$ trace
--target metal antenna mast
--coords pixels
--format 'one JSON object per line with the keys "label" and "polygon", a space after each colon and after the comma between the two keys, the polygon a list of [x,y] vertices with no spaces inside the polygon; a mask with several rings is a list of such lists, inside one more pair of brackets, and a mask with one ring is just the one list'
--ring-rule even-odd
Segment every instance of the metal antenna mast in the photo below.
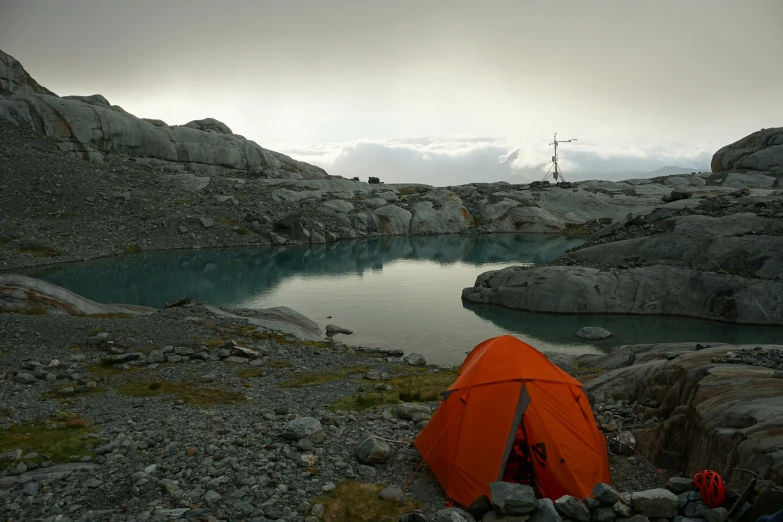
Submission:
{"label": "metal antenna mast", "polygon": [[[565,181],[564,177],[562,173],[559,168],[558,158],[558,154],[557,150],[560,143],[566,143],[570,142],[577,141],[577,139],[564,140],[558,141],[557,138],[557,132],[554,135],[554,141],[549,145],[554,145],[554,154],[552,157],[553,166],[550,167],[550,171],[554,168],[552,175],[556,182]],[[548,172],[544,179],[545,180],[549,176]]]}

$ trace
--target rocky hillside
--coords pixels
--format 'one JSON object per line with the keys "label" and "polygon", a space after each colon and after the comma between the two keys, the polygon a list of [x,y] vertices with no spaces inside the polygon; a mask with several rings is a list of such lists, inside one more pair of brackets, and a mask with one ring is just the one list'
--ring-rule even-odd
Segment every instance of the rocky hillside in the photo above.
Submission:
{"label": "rocky hillside", "polygon": [[14,58],[0,51],[0,88],[5,96],[0,99],[0,119],[4,120],[54,139],[61,149],[81,159],[99,163],[110,163],[129,160],[162,172],[190,172],[216,174],[237,171],[249,171],[263,177],[290,179],[327,178],[326,173],[320,168],[294,160],[282,154],[264,149],[254,142],[232,133],[229,127],[219,121],[209,118],[171,126],[160,120],[138,118],[116,105],[112,105],[101,95],[60,97],[39,85]]}
{"label": "rocky hillside", "polygon": [[697,204],[676,210],[663,205],[654,211],[628,215],[592,235],[587,243],[545,266],[528,269],[517,267],[481,274],[473,287],[463,290],[463,299],[470,302],[494,304],[524,310],[565,313],[595,313],[677,315],[753,324],[783,325],[783,174],[748,172],[715,174],[692,178],[700,180],[701,186],[682,189],[681,195]]}

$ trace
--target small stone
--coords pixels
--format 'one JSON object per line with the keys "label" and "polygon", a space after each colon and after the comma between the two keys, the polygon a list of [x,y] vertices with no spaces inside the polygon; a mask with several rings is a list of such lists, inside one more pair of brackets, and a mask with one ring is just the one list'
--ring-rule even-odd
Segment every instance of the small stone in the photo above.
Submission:
{"label": "small stone", "polygon": [[352,335],[353,331],[343,327],[337,325],[331,324],[327,324],[325,328],[326,334],[328,336],[333,336],[339,334]]}
{"label": "small stone", "polygon": [[596,500],[597,500],[603,504],[614,505],[619,499],[619,492],[610,485],[600,482],[593,487],[592,492]]}
{"label": "small stone", "polygon": [[719,508],[710,509],[706,510],[703,514],[706,522],[724,522],[728,513],[727,509],[723,507],[717,507]]}
{"label": "small stone", "polygon": [[588,522],[590,519],[590,512],[586,505],[579,499],[569,495],[565,495],[554,502],[554,506],[555,508],[561,516],[581,522]]}
{"label": "small stone", "polygon": [[632,510],[631,506],[622,502],[618,500],[613,506],[613,509],[619,518],[629,518],[632,514]]}
{"label": "small stone", "polygon": [[612,333],[605,329],[601,327],[582,327],[576,334],[576,336],[582,339],[589,340],[603,340],[607,339],[612,336]]}
{"label": "small stone", "polygon": [[419,353],[412,352],[403,356],[403,360],[410,366],[426,366],[426,359]]}
{"label": "small stone", "polygon": [[432,522],[475,522],[474,518],[460,508],[452,507],[451,508],[443,509],[436,512],[432,519]]}
{"label": "small stone", "polygon": [[214,220],[210,218],[204,217],[200,217],[199,220],[202,225],[205,229],[211,228],[214,224]]}
{"label": "small stone", "polygon": [[177,363],[182,361],[182,357],[178,355],[170,355],[167,357],[167,361],[170,363]]}
{"label": "small stone", "polygon": [[279,407],[275,407],[274,411],[275,415],[288,415],[289,413],[289,408],[286,406],[277,406]]}
{"label": "small stone", "polygon": [[75,393],[75,388],[73,387],[67,387],[58,390],[57,393],[64,396],[71,395]]}
{"label": "small stone", "polygon": [[18,374],[14,377],[14,381],[21,384],[31,384],[36,382],[35,377],[29,373],[23,372]]}
{"label": "small stone", "polygon": [[[320,503],[313,505],[313,506],[310,513],[317,518],[320,519],[324,516],[325,512],[325,507],[321,504]],[[332,486],[334,486],[333,483]],[[334,489],[334,487],[331,488]]]}
{"label": "small stone", "polygon": [[320,423],[317,419],[310,417],[297,417],[286,425],[283,435],[290,440],[296,440],[296,441],[314,434],[317,432],[322,431],[322,427]]}
{"label": "small stone", "polygon": [[159,363],[164,361],[164,357],[163,353],[159,350],[151,350],[146,360],[147,364]]}
{"label": "small stone", "polygon": [[204,374],[199,377],[200,382],[212,382],[216,380],[216,375],[213,373],[207,373],[209,374]]}
{"label": "small stone", "polygon": [[524,515],[536,509],[538,505],[533,488],[526,485],[501,482],[492,482],[490,485],[491,497],[493,505],[504,515]]}
{"label": "small stone", "polygon": [[387,442],[372,435],[367,435],[359,442],[355,450],[355,454],[359,461],[369,464],[375,464],[385,462],[389,457],[391,453],[391,447]]}
{"label": "small stone", "polygon": [[404,498],[402,494],[402,490],[397,486],[389,485],[391,486],[387,486],[380,491],[379,495],[380,499],[392,501],[396,499],[399,501],[404,502]]}
{"label": "small stone", "polygon": [[692,490],[693,486],[692,479],[688,478],[680,477],[672,477],[667,481],[666,488],[672,492],[676,495]]}
{"label": "small stone", "polygon": [[220,494],[213,490],[209,490],[204,496],[204,500],[208,503],[212,504],[218,502],[222,500],[222,496]]}
{"label": "small stone", "polygon": [[195,455],[197,452],[197,448],[195,447],[186,447],[185,450],[188,457]]}
{"label": "small stone", "polygon": [[371,478],[375,477],[377,473],[375,469],[375,468],[372,467],[367,465],[360,465],[358,468],[358,473],[362,476],[367,478]]}
{"label": "small stone", "polygon": [[39,491],[39,485],[35,482],[29,482],[23,486],[23,493],[28,496],[33,497],[37,496]]}
{"label": "small stone", "polygon": [[187,233],[188,231],[188,229],[184,226],[180,225],[178,228],[179,232],[183,234]]}
{"label": "small stone", "polygon": [[678,497],[668,489],[658,488],[645,491],[632,493],[632,506],[638,513],[651,518],[671,518],[677,516],[678,510]]}
{"label": "small stone", "polygon": [[617,516],[613,508],[609,506],[602,505],[594,510],[591,515],[591,520],[595,522],[611,522],[616,520]]}
{"label": "small stone", "polygon": [[551,499],[547,498],[543,498],[538,500],[538,508],[530,514],[530,522],[563,522]]}

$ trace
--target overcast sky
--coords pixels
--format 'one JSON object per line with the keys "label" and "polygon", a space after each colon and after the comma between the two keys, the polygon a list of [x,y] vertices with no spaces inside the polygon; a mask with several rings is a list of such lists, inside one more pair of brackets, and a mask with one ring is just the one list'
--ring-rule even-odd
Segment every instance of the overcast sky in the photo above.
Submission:
{"label": "overcast sky", "polygon": [[783,126],[783,0],[560,0],[556,1],[296,0],[241,1],[173,0],[0,0],[0,49],[18,58],[36,80],[60,95],[100,93],[133,114],[177,124],[212,116],[258,144],[322,165],[335,174],[364,176],[378,174],[390,181],[480,181],[504,175],[509,167],[500,164],[512,150],[522,149],[511,166],[524,176],[549,160],[552,134],[579,140],[562,148],[563,165],[575,175],[653,169],[669,164],[703,169],[716,149],[762,127]]}

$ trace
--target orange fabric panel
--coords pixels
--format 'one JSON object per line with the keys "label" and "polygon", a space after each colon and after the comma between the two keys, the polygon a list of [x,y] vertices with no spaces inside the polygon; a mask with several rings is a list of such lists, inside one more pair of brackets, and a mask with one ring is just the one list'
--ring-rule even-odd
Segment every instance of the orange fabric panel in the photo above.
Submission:
{"label": "orange fabric panel", "polygon": [[[582,498],[592,495],[593,486],[598,482],[610,483],[605,439],[597,429],[591,415],[587,415],[580,406],[580,400],[590,409],[580,389],[565,385],[548,383],[528,382],[526,386],[531,402],[525,413],[524,422],[542,495],[555,499],[567,494]],[[544,447],[546,455],[545,463],[541,458]],[[540,442],[545,447],[537,446]]]}
{"label": "orange fabric panel", "polygon": [[415,440],[414,444],[440,482],[445,491],[448,491],[453,468],[455,461],[454,457],[460,437],[461,426],[466,404],[459,400],[459,394],[454,393],[446,400],[442,401],[429,422]]}
{"label": "orange fabric panel", "polygon": [[581,387],[579,382],[551,362],[540,352],[529,345],[510,335],[504,335],[486,341],[477,346],[468,356],[460,369],[458,377],[449,389],[459,389],[474,385],[486,384],[511,380],[540,380],[566,383]]}
{"label": "orange fabric panel", "polygon": [[[518,382],[505,382],[487,386],[472,387],[468,394],[466,407],[463,418],[449,489],[446,494],[454,500],[464,505],[469,505],[479,496],[484,494],[489,495],[489,483],[497,481],[501,468],[506,464],[502,460],[512,427],[514,415],[519,401],[522,384]],[[456,391],[449,400],[457,397]]]}

